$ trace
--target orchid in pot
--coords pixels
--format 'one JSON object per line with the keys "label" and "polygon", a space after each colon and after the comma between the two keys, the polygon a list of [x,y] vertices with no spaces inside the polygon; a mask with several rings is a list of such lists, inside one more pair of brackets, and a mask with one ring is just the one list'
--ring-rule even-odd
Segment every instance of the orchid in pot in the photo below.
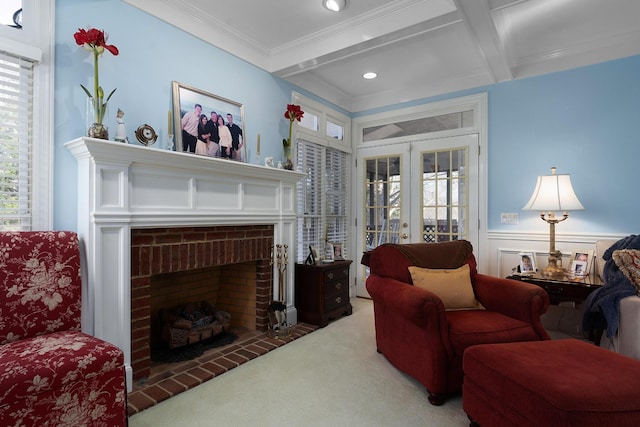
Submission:
{"label": "orchid in pot", "polygon": [[93,124],[89,127],[88,136],[103,139],[108,139],[108,130],[103,124],[104,118],[109,100],[116,90],[111,91],[105,100],[103,88],[99,84],[99,73],[98,60],[102,53],[106,50],[115,56],[119,54],[118,47],[106,43],[108,37],[103,30],[99,30],[94,28],[80,29],[73,35],[77,44],[93,54],[94,64],[94,84],[93,93],[88,90],[82,83],[81,86],[89,98],[90,104],[93,110]]}
{"label": "orchid in pot", "polygon": [[292,131],[294,122],[296,121],[300,122],[303,117],[304,113],[299,105],[288,104],[285,112],[284,117],[289,120],[289,134],[287,139],[283,139],[283,145],[285,157],[285,168],[291,170],[293,169],[293,165],[291,159]]}

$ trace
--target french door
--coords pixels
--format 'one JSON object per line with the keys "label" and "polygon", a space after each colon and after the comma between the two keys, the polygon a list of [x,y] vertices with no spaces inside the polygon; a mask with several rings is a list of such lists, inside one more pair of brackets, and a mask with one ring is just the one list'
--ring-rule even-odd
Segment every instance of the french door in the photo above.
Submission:
{"label": "french door", "polygon": [[[402,243],[439,242],[464,239],[471,241],[474,248],[478,248],[479,229],[478,224],[479,212],[478,205],[478,134],[423,140],[384,146],[359,148],[357,155],[357,199],[362,207],[362,216],[358,215],[356,244],[359,254],[384,243]],[[364,284],[369,270],[363,266],[356,269],[356,296],[369,297]]]}

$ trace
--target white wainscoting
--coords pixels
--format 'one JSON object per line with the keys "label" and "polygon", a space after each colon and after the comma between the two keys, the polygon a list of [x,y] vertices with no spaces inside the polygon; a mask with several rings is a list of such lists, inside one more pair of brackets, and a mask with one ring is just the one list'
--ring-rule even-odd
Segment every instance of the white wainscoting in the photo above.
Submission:
{"label": "white wainscoting", "polygon": [[[549,233],[514,233],[490,231],[487,235],[488,239],[488,260],[479,265],[487,266],[488,270],[480,272],[494,276],[505,277],[511,274],[513,269],[519,265],[519,252],[533,252],[535,256],[536,266],[539,270],[544,268],[547,264],[549,248]],[[583,336],[581,327],[582,315],[585,305],[564,304],[560,306],[552,305],[542,319],[542,323],[548,331],[557,331],[580,338]],[[617,240],[626,236],[626,234],[618,235],[591,234],[569,235],[556,232],[556,249],[561,251],[563,256],[563,266],[569,269],[571,253],[586,250],[595,250],[595,241],[600,240]],[[590,280],[595,280],[595,262],[591,263]]]}

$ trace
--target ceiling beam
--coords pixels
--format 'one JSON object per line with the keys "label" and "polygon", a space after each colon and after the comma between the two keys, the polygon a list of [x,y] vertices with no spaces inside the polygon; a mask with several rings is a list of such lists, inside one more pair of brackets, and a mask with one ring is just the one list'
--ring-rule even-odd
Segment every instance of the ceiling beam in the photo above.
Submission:
{"label": "ceiling beam", "polygon": [[513,73],[508,56],[498,36],[487,0],[453,0],[460,13],[463,18],[464,24],[474,40],[476,41],[477,46],[485,60],[488,68],[495,82],[507,81],[513,79]]}

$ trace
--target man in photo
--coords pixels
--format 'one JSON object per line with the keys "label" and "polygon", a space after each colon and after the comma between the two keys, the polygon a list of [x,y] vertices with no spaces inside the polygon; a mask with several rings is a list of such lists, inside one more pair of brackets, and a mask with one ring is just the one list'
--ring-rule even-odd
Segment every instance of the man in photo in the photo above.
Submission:
{"label": "man in photo", "polygon": [[195,153],[196,144],[198,139],[198,126],[200,122],[200,117],[202,110],[202,106],[199,104],[195,104],[193,112],[185,113],[181,120],[183,151],[187,152]]}
{"label": "man in photo", "polygon": [[240,155],[239,151],[243,145],[243,140],[242,129],[238,125],[233,122],[233,116],[230,112],[227,115],[227,126],[231,133],[232,138],[231,155],[230,157],[236,160],[240,160]]}

